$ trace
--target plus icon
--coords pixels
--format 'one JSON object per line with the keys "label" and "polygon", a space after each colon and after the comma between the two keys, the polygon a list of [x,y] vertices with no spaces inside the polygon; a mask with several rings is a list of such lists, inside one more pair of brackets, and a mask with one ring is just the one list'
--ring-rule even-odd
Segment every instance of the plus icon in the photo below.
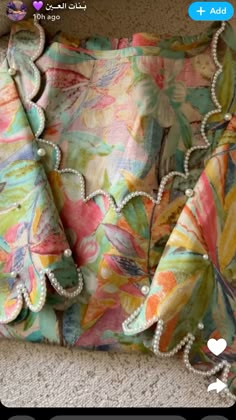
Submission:
{"label": "plus icon", "polygon": [[195,11],[200,14],[201,17],[203,13],[207,11],[203,9],[202,6],[198,9],[200,10]]}

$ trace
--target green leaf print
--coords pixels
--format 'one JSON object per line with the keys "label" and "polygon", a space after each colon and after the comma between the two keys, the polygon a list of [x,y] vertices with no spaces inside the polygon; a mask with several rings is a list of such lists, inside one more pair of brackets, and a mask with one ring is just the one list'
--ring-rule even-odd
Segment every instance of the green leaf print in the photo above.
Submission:
{"label": "green leaf print", "polygon": [[63,319],[63,335],[65,340],[67,344],[72,345],[74,345],[81,333],[80,322],[79,322],[81,318],[80,309],[80,305],[78,304],[74,304],[64,312]]}
{"label": "green leaf print", "polygon": [[227,46],[233,50],[234,51],[236,51],[236,35],[233,29],[233,27],[226,24],[226,27],[224,31],[221,35],[221,38],[226,42]]}
{"label": "green leaf print", "polygon": [[105,169],[104,174],[102,189],[106,190],[104,191],[109,191],[111,186],[111,183],[110,183],[107,171],[107,169]]}
{"label": "green leaf print", "polygon": [[122,211],[125,218],[134,232],[135,232],[140,236],[146,239],[150,238],[149,237],[149,222],[146,213],[144,205],[141,197],[136,197],[129,201],[129,203],[124,207]]}
{"label": "green leaf print", "polygon": [[[178,283],[181,283],[186,277],[185,273],[188,273],[188,275],[192,275],[195,273],[201,273],[202,269],[202,257],[200,254],[183,250],[182,253],[180,248],[174,248],[168,254],[168,258],[161,258],[158,268],[161,271],[169,271],[170,269],[175,273],[181,273],[181,277],[177,278]],[[166,247],[166,251],[168,251],[168,247]],[[184,266],[184,273],[182,270]]]}
{"label": "green leaf print", "polygon": [[164,153],[163,153],[165,160],[169,159],[170,158],[176,154],[176,150],[178,149],[178,146],[180,138],[180,126],[178,120],[176,120],[173,125],[170,129],[167,137],[167,141],[165,143]]}
{"label": "green leaf print", "polygon": [[138,81],[134,88],[134,99],[137,106],[139,110],[139,114],[142,116],[155,115],[157,111],[158,97],[159,93],[159,89],[157,85],[153,79],[149,75],[145,75],[137,79]]}
{"label": "green leaf print", "polygon": [[195,109],[203,116],[212,109],[214,108],[213,104],[212,103],[210,91],[208,87],[195,87],[193,88],[189,87],[188,89],[188,93],[186,98],[186,102],[191,104],[194,109]]}
{"label": "green leaf print", "polygon": [[0,250],[1,248],[4,252],[8,252],[7,253],[11,251],[11,249],[8,244],[1,235],[0,238]]}
{"label": "green leaf print", "polygon": [[[30,335],[26,337],[26,340],[30,342],[34,342],[38,343],[43,341],[43,337],[41,333],[41,331],[35,331],[30,334]],[[18,335],[17,338],[19,338]]]}
{"label": "green leaf print", "polygon": [[86,132],[69,132],[61,137],[61,143],[64,141],[68,143],[68,152],[66,165],[70,167],[77,168],[81,171],[84,171],[86,167],[90,160],[97,156],[106,156],[111,153],[115,146],[106,144],[100,137]]}
{"label": "green leaf print", "polygon": [[186,149],[188,149],[192,147],[192,138],[193,134],[192,133],[192,129],[190,124],[186,116],[178,109],[176,109],[176,117],[179,124],[180,135],[183,143]]}
{"label": "green leaf print", "polygon": [[[184,336],[190,331],[194,332],[197,327],[198,321],[203,319],[210,302],[211,297],[214,289],[214,275],[212,266],[208,265],[205,270],[203,270],[199,273],[196,274],[197,280],[194,288],[187,303],[183,307],[179,314],[178,324],[175,329],[169,348],[175,347]],[[193,265],[196,268],[195,262]],[[184,265],[186,272],[187,272],[185,265]],[[191,264],[191,258],[190,261]]]}
{"label": "green leaf print", "polygon": [[217,84],[217,88],[216,88],[218,100],[222,107],[222,113],[226,113],[230,108],[230,106],[234,97],[234,89],[232,88],[234,85],[234,65],[232,57],[232,53],[230,49],[228,47],[224,56],[223,67],[223,71],[221,75],[219,76],[219,80]]}
{"label": "green leaf print", "polygon": [[26,331],[30,329],[33,325],[38,315],[34,312],[32,312],[30,311],[27,318],[26,319],[24,325],[24,331]]}
{"label": "green leaf print", "polygon": [[40,331],[44,338],[48,339],[51,342],[57,342],[59,341],[58,334],[58,328],[56,315],[53,309],[46,305],[45,305],[38,315],[39,317],[39,321]]}
{"label": "green leaf print", "polygon": [[221,336],[227,341],[228,345],[232,344],[235,335],[236,329],[236,324],[233,311],[231,307],[230,301],[230,297],[227,293],[227,290],[224,284],[224,280],[222,279],[220,274],[215,267],[215,279],[216,281],[215,286],[214,293],[212,293],[212,315],[213,323],[216,327]]}

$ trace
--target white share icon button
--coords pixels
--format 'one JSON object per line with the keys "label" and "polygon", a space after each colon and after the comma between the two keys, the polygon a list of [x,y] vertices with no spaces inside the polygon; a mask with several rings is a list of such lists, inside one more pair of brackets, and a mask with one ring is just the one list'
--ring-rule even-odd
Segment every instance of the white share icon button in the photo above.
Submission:
{"label": "white share icon button", "polygon": [[216,382],[212,383],[208,386],[208,390],[207,391],[209,392],[214,390],[218,393],[224,390],[227,386],[226,384],[219,379],[217,378]]}

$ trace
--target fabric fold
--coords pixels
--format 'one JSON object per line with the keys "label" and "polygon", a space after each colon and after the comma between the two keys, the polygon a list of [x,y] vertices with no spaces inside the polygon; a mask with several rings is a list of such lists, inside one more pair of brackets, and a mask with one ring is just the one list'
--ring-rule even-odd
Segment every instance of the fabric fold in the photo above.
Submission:
{"label": "fabric fold", "polygon": [[[236,324],[234,311],[236,279],[235,275],[236,237],[235,211],[236,147],[235,138],[236,134],[235,125],[236,118],[234,116],[224,134],[224,142],[227,137],[231,139],[231,143],[219,145],[213,152],[194,189],[194,194],[186,203],[164,249],[163,253],[152,281],[150,291],[138,314],[123,326],[127,335],[134,334],[144,331],[160,320],[165,324],[159,343],[159,350],[164,353],[172,351],[190,333],[197,337],[190,354],[190,364],[203,371],[208,369],[223,361],[227,361],[231,364],[228,382],[231,392],[235,392],[236,381],[235,377],[236,357],[235,350]],[[212,338],[216,339],[223,338],[227,341],[227,350],[217,357],[210,352],[206,344]]]}
{"label": "fabric fold", "polygon": [[34,312],[41,310],[46,300],[48,280],[50,284],[49,293],[54,293],[56,289],[62,296],[66,293],[64,288],[73,287],[78,287],[79,274],[71,254],[70,247],[68,242],[54,202],[53,196],[43,167],[40,158],[43,149],[38,148],[32,132],[23,106],[19,99],[15,84],[10,74],[7,60],[5,60],[0,69],[0,87],[2,95],[0,101],[0,145],[1,149],[0,158],[0,214],[1,218],[0,231],[0,265],[1,269],[0,278],[0,319],[2,323],[12,322],[19,315],[24,305]]}
{"label": "fabric fold", "polygon": [[[35,341],[54,342],[88,349],[151,352],[164,357],[170,357],[183,348],[185,366],[201,374],[211,375],[223,370],[223,378],[228,384],[228,393],[235,394],[235,317],[234,313],[235,291],[235,231],[234,226],[235,186],[235,62],[234,33],[229,23],[212,24],[203,34],[192,37],[162,37],[151,34],[135,34],[132,39],[95,37],[75,42],[60,35],[46,43],[41,26],[32,22],[23,23],[12,29],[2,87],[4,101],[10,100],[10,106],[3,116],[6,120],[3,132],[5,156],[2,162],[2,195],[9,190],[9,207],[16,196],[14,211],[16,222],[9,221],[9,231],[3,232],[2,255],[4,263],[1,297],[3,312],[11,308],[18,317],[12,323],[0,326],[0,331],[3,336]],[[220,357],[213,357],[207,346],[207,339],[221,337],[227,339],[228,347]],[[9,266],[7,254],[16,249],[15,261],[24,261],[26,283],[19,285],[18,266]],[[37,313],[27,309],[38,304],[44,283],[48,286],[46,302]],[[32,292],[36,272],[41,277],[37,292]],[[26,269],[30,257],[36,271]],[[27,303],[19,314],[17,295],[20,307],[24,298]],[[81,293],[82,273],[85,287]],[[24,206],[24,197],[32,199]],[[25,219],[21,225],[21,210]]]}

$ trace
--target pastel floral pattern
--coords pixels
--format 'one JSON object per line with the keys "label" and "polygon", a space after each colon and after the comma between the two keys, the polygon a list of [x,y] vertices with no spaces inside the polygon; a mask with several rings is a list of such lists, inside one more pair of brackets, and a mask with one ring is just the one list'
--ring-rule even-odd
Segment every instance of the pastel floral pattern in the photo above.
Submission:
{"label": "pastel floral pattern", "polygon": [[[15,320],[21,312],[25,301],[32,311],[36,311],[42,308],[46,298],[46,280],[41,277],[40,272],[47,269],[54,271],[62,286],[74,286],[78,281],[76,268],[72,258],[65,259],[63,252],[69,247],[53,198],[45,172],[38,158],[36,144],[25,113],[12,80],[9,75],[6,62],[1,65],[1,86],[3,94],[0,101],[1,128],[0,133],[0,215],[1,219],[0,232],[0,316],[1,323]],[[25,294],[30,298],[28,304]],[[49,288],[49,294],[54,290]]]}
{"label": "pastel floral pattern", "polygon": [[[216,363],[217,359],[209,350],[205,343],[211,338],[218,338],[223,337],[227,342],[227,350],[218,359],[226,360],[232,363],[229,379],[230,389],[235,392],[236,379],[235,372],[235,347],[236,325],[234,312],[235,290],[235,265],[236,245],[235,241],[236,229],[234,213],[235,209],[235,188],[234,181],[236,172],[235,159],[235,144],[217,146],[196,186],[194,196],[188,200],[173,231],[167,243],[152,281],[151,290],[139,315],[129,326],[131,331],[137,328],[141,331],[146,328],[146,322],[161,319],[165,322],[165,329],[160,342],[161,351],[168,351],[175,347],[190,331],[199,337],[191,352],[191,363],[201,369],[209,369],[212,363]],[[198,331],[198,322],[203,322],[204,328],[201,335]],[[225,136],[231,133],[232,122]],[[209,255],[209,260],[204,260],[203,255]]]}
{"label": "pastel floral pattern", "polygon": [[[42,123],[42,111],[46,116],[40,136],[45,140],[46,155],[37,163],[39,171],[46,174],[47,187],[52,193],[50,200],[42,195],[42,206],[52,202],[59,217],[48,224],[52,227],[60,226],[72,252],[74,263],[81,268],[84,280],[83,293],[71,302],[63,302],[53,293],[49,293],[46,303],[38,314],[25,312],[12,324],[0,326],[0,333],[4,336],[35,341],[47,341],[90,349],[150,352],[157,319],[162,318],[164,322],[164,333],[161,339],[161,351],[173,349],[190,330],[197,337],[191,352],[191,364],[204,370],[217,363],[206,347],[207,338],[227,336],[228,346],[221,358],[232,362],[228,382],[231,391],[235,393],[235,233],[233,216],[235,203],[235,118],[228,124],[224,117],[225,113],[236,113],[235,88],[235,34],[229,23],[221,37],[219,56],[223,64],[223,71],[217,82],[216,92],[223,109],[209,118],[205,130],[210,146],[207,150],[201,131],[203,117],[215,107],[211,98],[211,81],[217,67],[211,53],[211,42],[221,23],[213,23],[204,34],[193,37],[162,37],[151,34],[134,34],[131,39],[94,37],[76,42],[59,35],[49,41],[36,63],[43,84],[33,106],[32,101],[25,104],[21,122],[15,122],[14,127],[36,133]],[[37,78],[32,70],[31,57],[39,36],[38,27],[29,21],[13,26],[7,58],[25,71],[15,77],[17,92],[11,94],[12,101],[24,97],[37,87]],[[197,145],[188,162],[189,178],[178,176],[168,178],[159,204],[155,204],[148,197],[134,196],[118,213],[110,204],[107,193],[119,204],[130,194],[141,190],[156,199],[162,178],[174,170],[183,173],[186,152]],[[130,323],[130,331],[123,330],[124,321],[142,305],[142,310]],[[47,238],[47,245],[42,241],[37,242],[37,259],[41,258],[41,244],[51,256],[51,243]],[[70,271],[61,259],[58,271],[68,273],[65,284],[69,281]],[[194,189],[194,195],[188,200],[185,189]],[[25,46],[24,40],[28,32],[30,45]],[[204,323],[204,330],[198,331],[198,322]],[[28,153],[35,157],[35,150],[29,146]],[[11,118],[12,110],[10,106],[5,119]],[[30,252],[34,252],[35,245],[33,237]],[[97,191],[95,195],[87,201],[86,196]],[[62,156],[59,163],[57,152],[60,148]],[[16,130],[10,137],[13,142],[16,137]],[[203,258],[204,253],[209,255],[209,261]],[[60,240],[60,253],[64,245]]]}

